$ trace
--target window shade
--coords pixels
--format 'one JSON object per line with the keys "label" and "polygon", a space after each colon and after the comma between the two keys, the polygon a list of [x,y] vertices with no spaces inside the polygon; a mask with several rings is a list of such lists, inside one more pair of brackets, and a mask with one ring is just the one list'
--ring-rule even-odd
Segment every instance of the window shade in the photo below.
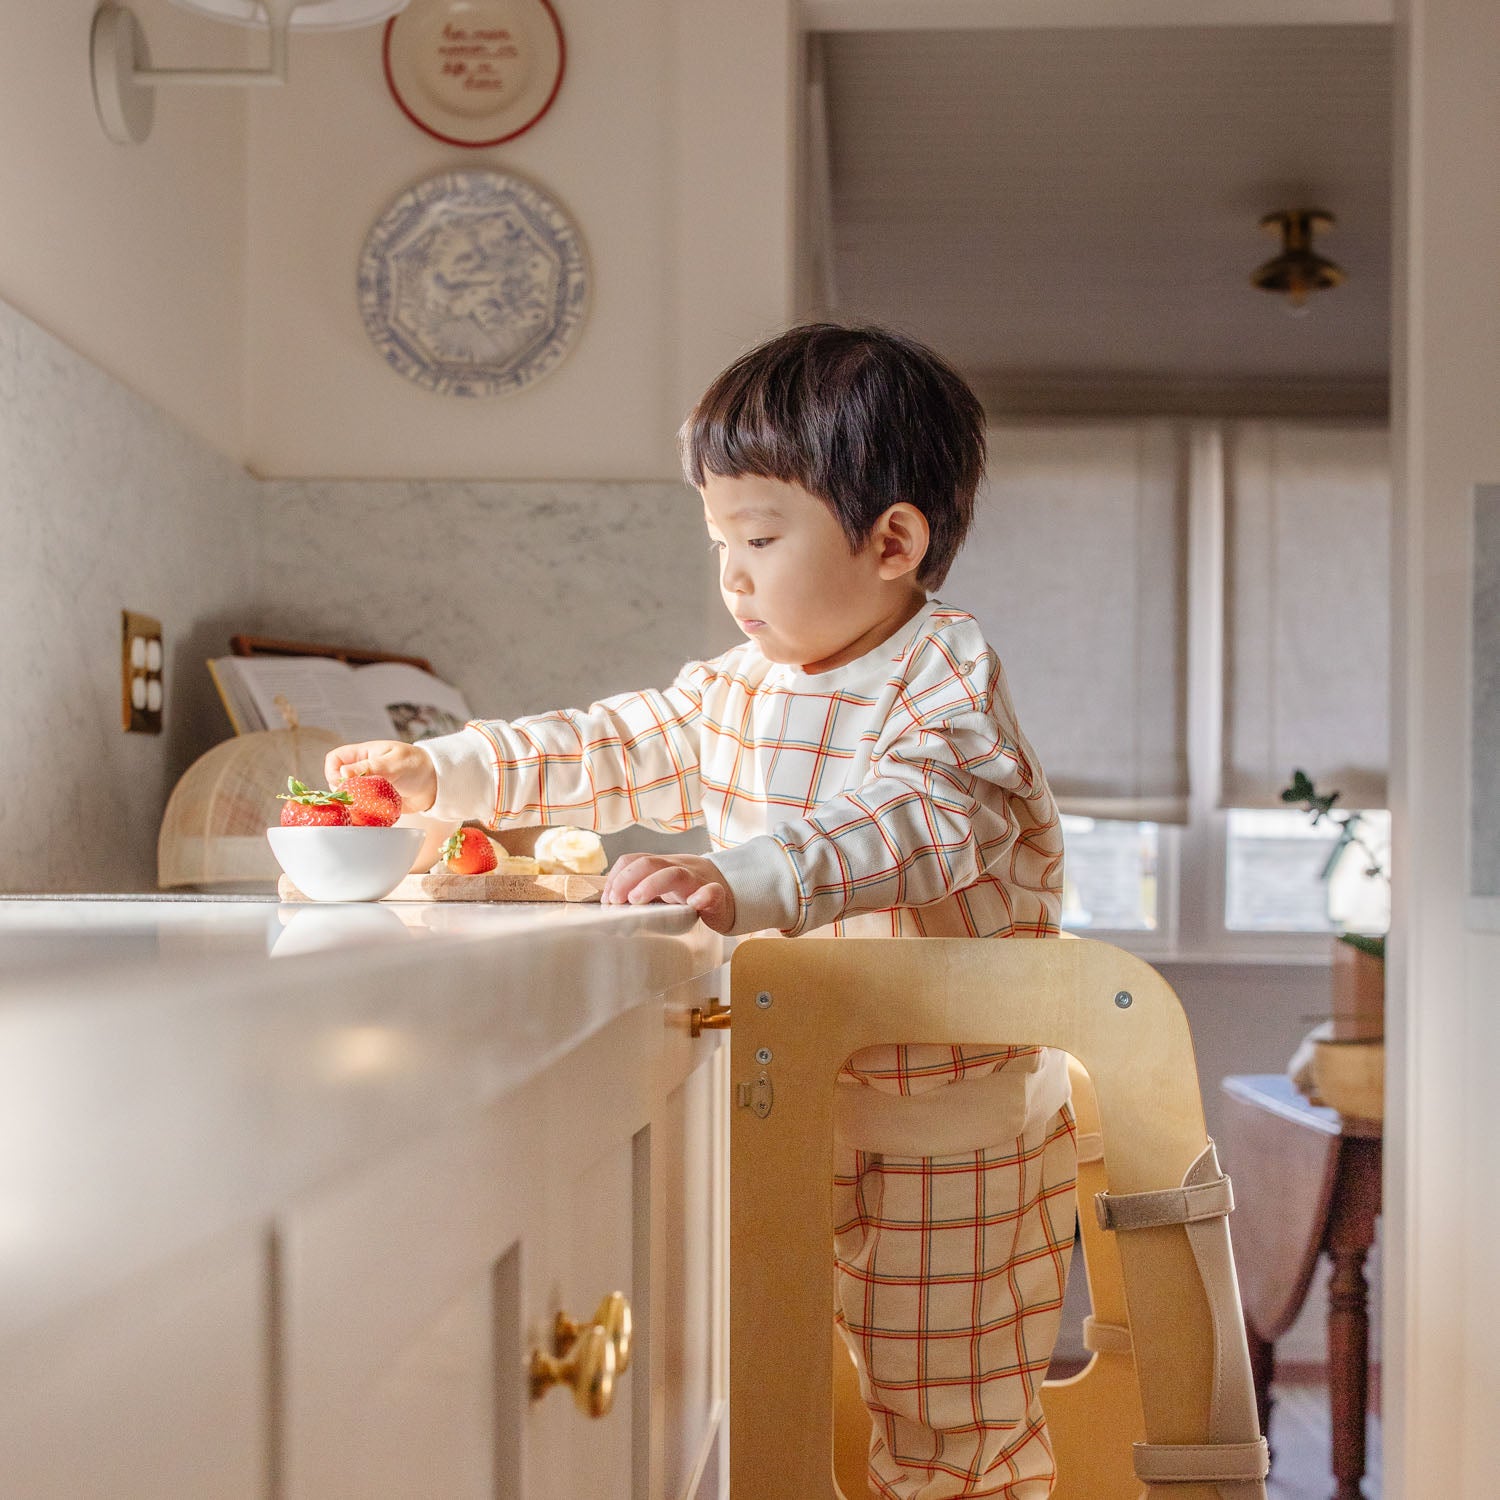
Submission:
{"label": "window shade", "polygon": [[1184,822],[1187,815],[1185,600],[1186,540],[1185,443],[1177,429],[1165,422],[1027,425],[991,429],[989,473],[978,497],[974,531],[938,595],[976,615],[1002,659],[1022,726],[1063,809],[1083,815]]}
{"label": "window shade", "polygon": [[1236,424],[1226,432],[1225,655],[1221,803],[1230,807],[1281,806],[1279,793],[1296,767],[1306,769],[1322,791],[1340,790],[1342,807],[1385,807],[1388,745],[1390,483],[1387,434],[1383,430],[1268,422]]}

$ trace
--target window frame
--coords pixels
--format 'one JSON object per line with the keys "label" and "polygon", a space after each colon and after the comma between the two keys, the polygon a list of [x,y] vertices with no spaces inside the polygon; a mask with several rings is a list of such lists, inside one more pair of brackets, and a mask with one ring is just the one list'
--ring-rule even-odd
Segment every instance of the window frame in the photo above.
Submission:
{"label": "window frame", "polygon": [[1224,422],[1190,422],[1185,424],[1188,537],[1186,570],[1187,612],[1188,821],[1182,825],[1158,824],[1158,926],[1151,931],[1091,929],[1077,934],[1111,943],[1152,962],[1328,965],[1332,958],[1333,932],[1252,932],[1230,929],[1226,923],[1228,812],[1219,806],[1222,757],[1226,536]]}

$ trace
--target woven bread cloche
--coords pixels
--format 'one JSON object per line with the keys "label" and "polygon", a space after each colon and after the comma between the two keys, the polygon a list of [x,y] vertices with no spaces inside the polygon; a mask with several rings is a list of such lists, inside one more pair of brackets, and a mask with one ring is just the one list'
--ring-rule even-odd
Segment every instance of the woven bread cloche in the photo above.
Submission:
{"label": "woven bread cloche", "polygon": [[158,839],[158,886],[163,889],[274,891],[280,870],[264,834],[268,826],[279,824],[282,805],[277,796],[286,789],[289,776],[321,787],[326,752],[343,742],[334,732],[317,728],[292,728],[239,735],[212,748],[191,765],[174,788],[165,810]]}

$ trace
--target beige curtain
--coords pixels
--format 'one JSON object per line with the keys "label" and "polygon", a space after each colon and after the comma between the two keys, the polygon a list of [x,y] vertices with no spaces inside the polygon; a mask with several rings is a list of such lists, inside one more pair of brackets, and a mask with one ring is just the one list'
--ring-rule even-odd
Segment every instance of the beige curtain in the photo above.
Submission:
{"label": "beige curtain", "polygon": [[988,479],[979,496],[974,534],[938,595],[976,614],[1004,663],[1023,731],[1031,741],[1063,809],[1085,815],[1181,822],[1187,815],[1186,692],[1186,434],[1172,422],[1030,424],[991,429]]}
{"label": "beige curtain", "polygon": [[1390,541],[1391,504],[1387,434],[1382,429],[1283,422],[1234,423],[1225,434],[1225,643],[1221,791],[1222,806],[1280,806],[1279,791],[1297,767],[1305,768],[1323,790],[1341,790],[1341,807],[1385,807],[1389,727]]}

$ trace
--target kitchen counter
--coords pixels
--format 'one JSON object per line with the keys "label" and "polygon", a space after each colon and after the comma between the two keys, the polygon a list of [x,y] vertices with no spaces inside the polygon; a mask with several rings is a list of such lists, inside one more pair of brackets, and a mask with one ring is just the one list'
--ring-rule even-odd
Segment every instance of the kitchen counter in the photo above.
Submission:
{"label": "kitchen counter", "polygon": [[432,903],[287,906],[271,900],[191,901],[69,898],[0,900],[0,1342],[220,1233],[273,1218],[278,1205],[496,1106],[617,1019],[651,1002],[662,1025],[686,1037],[686,1011],[716,989],[722,942],[682,908]]}
{"label": "kitchen counter", "polygon": [[479,903],[475,902],[281,903],[273,896],[221,896],[171,895],[0,896],[0,998],[20,982],[46,981],[96,964],[116,971],[150,964],[159,974],[197,960],[221,963],[290,958],[332,949],[358,955],[373,948],[443,939],[466,943],[522,933],[555,935],[565,929],[614,938],[636,930],[677,937],[695,933],[701,944],[718,942],[684,911],[667,908],[607,908],[585,903]]}

